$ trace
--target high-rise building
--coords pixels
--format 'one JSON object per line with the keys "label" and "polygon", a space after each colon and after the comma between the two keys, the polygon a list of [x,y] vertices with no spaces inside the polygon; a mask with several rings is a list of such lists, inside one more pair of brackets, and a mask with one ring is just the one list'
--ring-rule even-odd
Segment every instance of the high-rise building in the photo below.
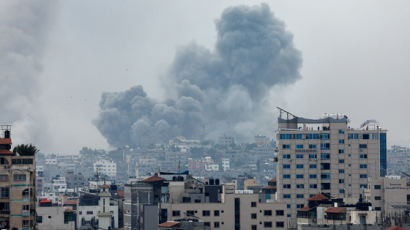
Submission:
{"label": "high-rise building", "polygon": [[22,154],[13,153],[11,150],[12,141],[10,136],[11,126],[7,125],[2,125],[0,128],[0,229],[34,229],[35,225],[35,204],[36,198],[35,194],[36,188],[35,189],[36,175],[35,158],[34,154]]}
{"label": "high-rise building", "polygon": [[327,194],[331,196],[356,201],[368,186],[368,180],[384,177],[386,173],[386,130],[381,129],[376,121],[370,120],[362,124],[360,128],[354,129],[349,126],[349,118],[344,115],[328,115],[319,119],[309,119],[296,116],[280,108],[280,115],[278,119],[278,129],[276,133],[278,142],[277,157],[278,198],[286,202],[290,217],[295,219],[297,209],[305,207],[307,198],[311,197],[318,193]]}

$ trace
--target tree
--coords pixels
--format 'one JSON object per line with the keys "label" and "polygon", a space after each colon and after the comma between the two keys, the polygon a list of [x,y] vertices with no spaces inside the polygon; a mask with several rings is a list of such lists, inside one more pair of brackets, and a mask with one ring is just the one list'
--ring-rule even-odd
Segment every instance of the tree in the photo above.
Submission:
{"label": "tree", "polygon": [[21,144],[14,147],[13,152],[15,154],[17,154],[21,156],[33,156],[39,151],[36,147],[31,144]]}

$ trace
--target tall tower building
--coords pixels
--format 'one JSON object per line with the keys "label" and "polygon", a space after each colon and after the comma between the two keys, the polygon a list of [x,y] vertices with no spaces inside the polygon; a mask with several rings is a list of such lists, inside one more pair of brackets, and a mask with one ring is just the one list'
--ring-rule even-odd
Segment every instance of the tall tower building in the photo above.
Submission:
{"label": "tall tower building", "polygon": [[35,229],[35,203],[36,199],[35,192],[36,172],[35,161],[35,157],[34,153],[25,152],[20,154],[11,152],[11,147],[12,143],[11,138],[11,125],[1,125],[0,128],[0,229]]}
{"label": "tall tower building", "polygon": [[309,119],[296,116],[280,108],[280,114],[278,121],[278,129],[276,133],[278,142],[278,152],[277,156],[278,164],[277,170],[278,186],[278,197],[286,202],[291,218],[296,218],[297,209],[306,206],[307,199],[318,193],[322,193],[335,198],[344,198],[349,200],[356,201],[368,186],[368,180],[384,177],[386,173],[386,130],[381,129],[375,120],[369,120],[362,124],[360,128],[356,129],[349,127],[349,118],[344,115],[328,115],[319,119]]}
{"label": "tall tower building", "polygon": [[99,207],[100,209],[98,213],[98,225],[99,229],[104,229],[108,230],[113,229],[112,226],[112,214],[110,211],[110,199],[111,195],[110,190],[109,191],[110,187],[111,186],[104,184],[100,186],[100,190],[99,197],[100,195],[99,203]]}

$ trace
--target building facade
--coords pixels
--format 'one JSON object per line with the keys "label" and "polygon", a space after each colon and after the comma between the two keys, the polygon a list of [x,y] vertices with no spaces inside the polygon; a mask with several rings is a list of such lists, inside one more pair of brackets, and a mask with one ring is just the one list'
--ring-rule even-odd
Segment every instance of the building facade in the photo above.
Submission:
{"label": "building facade", "polygon": [[0,229],[33,229],[35,226],[35,207],[36,194],[35,192],[36,174],[35,155],[19,155],[10,151],[12,143],[10,136],[10,126],[1,126],[0,143]]}
{"label": "building facade", "polygon": [[306,199],[318,193],[328,194],[334,197],[351,199],[357,201],[368,187],[369,179],[377,179],[386,175],[386,130],[381,129],[375,121],[366,121],[359,130],[349,127],[349,119],[344,115],[327,116],[319,119],[309,119],[295,116],[287,111],[281,110],[278,120],[278,129],[276,133],[278,142],[277,159],[278,197],[287,203],[287,207],[290,211],[289,218],[296,218],[296,210],[306,206]]}

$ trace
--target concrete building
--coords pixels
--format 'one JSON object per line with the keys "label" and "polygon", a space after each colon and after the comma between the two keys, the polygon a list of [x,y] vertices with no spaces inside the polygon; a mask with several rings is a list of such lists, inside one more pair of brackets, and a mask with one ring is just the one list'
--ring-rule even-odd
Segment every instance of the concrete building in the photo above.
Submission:
{"label": "concrete building", "polygon": [[410,206],[408,204],[408,197],[410,197],[410,190],[407,184],[407,179],[399,176],[386,176],[386,177],[374,179],[369,179],[369,185],[365,192],[366,199],[373,204],[375,210],[381,211],[384,216],[399,216],[403,215],[410,210]]}
{"label": "concrete building", "polygon": [[93,166],[94,166],[94,173],[107,175],[108,176],[111,178],[115,178],[117,173],[117,165],[114,161],[104,160],[99,160],[95,162]]}
{"label": "concrete building", "polygon": [[209,179],[203,182],[192,177],[186,173],[162,173],[145,179],[141,181],[134,180],[125,185],[125,222],[124,226],[126,230],[137,229],[155,229],[159,223],[161,229],[168,228],[173,229],[185,220],[190,219],[195,222],[202,223],[197,226],[203,229],[286,229],[287,225],[286,203],[278,202],[275,197],[262,193],[254,193],[250,190],[235,190],[235,184],[220,184],[218,179]]}
{"label": "concrete building", "polygon": [[324,193],[339,198],[349,198],[357,201],[368,185],[369,179],[377,179],[386,175],[386,130],[381,129],[376,121],[367,121],[358,129],[354,129],[349,126],[349,118],[344,115],[328,115],[319,119],[309,119],[296,116],[280,108],[280,115],[278,119],[278,129],[276,133],[278,142],[277,161],[278,197],[286,202],[289,210],[289,218],[295,218],[297,209],[302,208],[306,205],[306,199],[318,193]]}
{"label": "concrete building", "polygon": [[54,205],[48,200],[44,200],[43,202],[39,202],[39,204],[36,208],[37,216],[37,230],[47,230],[51,229],[56,230],[76,230],[75,215],[74,211],[70,208],[62,206]]}
{"label": "concrete building", "polygon": [[33,229],[35,226],[35,204],[36,196],[35,192],[36,174],[35,154],[22,153],[21,154],[10,152],[12,143],[10,135],[11,127],[12,126],[6,125],[0,127],[0,229]]}

